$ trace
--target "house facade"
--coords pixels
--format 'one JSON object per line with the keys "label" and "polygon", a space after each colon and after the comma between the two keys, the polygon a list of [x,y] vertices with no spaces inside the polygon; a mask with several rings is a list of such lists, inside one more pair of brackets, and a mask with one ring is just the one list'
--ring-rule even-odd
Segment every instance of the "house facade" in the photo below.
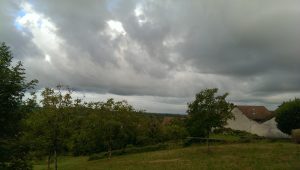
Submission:
{"label": "house facade", "polygon": [[228,120],[227,124],[228,123],[225,127],[237,130],[247,131],[247,132],[261,136],[273,138],[289,138],[289,136],[280,131],[277,127],[277,124],[275,120],[274,114],[269,111],[263,106],[236,106],[232,111],[232,112],[236,119]]}

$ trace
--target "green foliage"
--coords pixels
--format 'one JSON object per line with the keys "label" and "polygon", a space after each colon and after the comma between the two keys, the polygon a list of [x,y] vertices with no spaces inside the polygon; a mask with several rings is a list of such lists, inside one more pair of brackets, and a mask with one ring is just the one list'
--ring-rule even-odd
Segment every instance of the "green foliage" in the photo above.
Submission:
{"label": "green foliage", "polygon": [[150,116],[146,121],[146,125],[145,123],[146,129],[146,134],[145,134],[147,138],[148,142],[145,144],[152,144],[161,142],[163,140],[162,137],[162,126],[161,122],[158,118]]}
{"label": "green foliage", "polygon": [[46,88],[42,93],[42,98],[41,102],[43,106],[42,108],[38,109],[29,115],[25,122],[26,127],[26,131],[24,135],[24,140],[28,141],[35,156],[41,156],[48,155],[48,164],[51,157],[54,156],[56,162],[57,158],[57,154],[64,151],[71,136],[72,132],[71,126],[72,119],[70,107],[71,107],[73,103],[71,99],[71,91],[67,88],[63,90],[63,86],[59,85],[56,89]]}
{"label": "green foliage", "polygon": [[233,118],[233,114],[231,112],[234,107],[233,104],[226,101],[226,97],[228,96],[228,93],[219,96],[215,96],[218,90],[219,89],[216,88],[212,89],[206,89],[202,91],[197,94],[194,101],[188,104],[188,108],[187,112],[189,116],[188,119],[188,128],[191,135],[201,137],[205,136],[209,136],[209,134],[213,128],[218,128],[224,126],[227,122],[227,120]]}
{"label": "green foliage", "polygon": [[255,138],[263,138],[258,136],[258,135],[247,132],[246,131],[236,130],[229,128],[220,128],[213,131],[214,134],[217,134],[230,135],[242,138],[250,138],[254,139]]}
{"label": "green foliage", "polygon": [[11,64],[13,57],[9,47],[2,43],[0,46],[0,105],[0,138],[9,138],[15,136],[19,132],[20,124],[20,120],[24,117],[21,113],[20,108],[22,105],[22,99],[26,91],[34,86],[37,82],[36,80],[30,81],[32,82],[27,83],[25,79],[25,70],[23,67],[21,62],[19,62],[13,67]]}
{"label": "green foliage", "polygon": [[[26,127],[26,132],[24,138],[25,141],[30,141],[28,145],[31,146],[32,153],[36,158],[41,158],[48,154],[48,162],[56,154],[73,153],[73,155],[88,155],[103,152],[107,153],[107,156],[114,155],[118,151],[126,151],[128,145],[135,146],[142,146],[153,145],[170,140],[181,140],[187,136],[187,131],[185,128],[185,123],[180,119],[174,119],[169,125],[162,125],[162,118],[155,116],[149,116],[142,112],[136,110],[125,101],[114,101],[114,99],[109,99],[104,102],[96,102],[84,103],[79,99],[72,100],[72,92],[67,89],[63,89],[59,85],[58,89],[46,88],[42,93],[43,98],[41,101],[42,107],[37,108],[34,112],[29,115],[25,122]],[[35,101],[28,101],[29,105],[34,105]]]}
{"label": "green foliage", "polygon": [[166,141],[167,140],[181,140],[185,139],[188,135],[188,132],[185,126],[185,122],[182,119],[178,118],[173,118],[170,123],[167,124],[163,126],[163,135]]}
{"label": "green foliage", "polygon": [[26,160],[22,158],[23,156],[17,152],[24,152],[27,150],[18,150],[15,148],[19,146],[16,144],[21,135],[21,121],[25,116],[23,108],[23,103],[22,99],[24,95],[27,90],[33,88],[37,82],[37,80],[33,80],[29,82],[26,82],[25,74],[25,70],[23,67],[21,62],[17,62],[15,66],[12,65],[13,56],[9,47],[5,43],[1,43],[0,46],[0,169],[21,169],[27,166]]}
{"label": "green foliage", "polygon": [[137,128],[143,124],[141,124],[143,117],[139,111],[135,111],[126,101],[120,101],[116,102],[112,99],[109,99],[105,102],[86,103],[82,110],[85,114],[78,118],[78,122],[76,126],[77,132],[73,137],[72,151],[74,155],[88,154],[111,150],[118,149],[126,148],[127,144],[135,144],[142,128]]}
{"label": "green foliage", "polygon": [[30,148],[21,140],[18,139],[14,141],[10,141],[12,146],[10,152],[13,153],[12,158],[11,156],[11,161],[7,168],[13,170],[28,170],[32,169],[31,158],[29,154],[28,155],[29,151]]}
{"label": "green foliage", "polygon": [[284,102],[280,105],[276,111],[276,117],[275,119],[277,123],[277,127],[283,132],[287,134],[291,134],[292,129],[296,129],[300,128],[300,99],[297,99],[296,97],[296,99],[285,102]]}
{"label": "green foliage", "polygon": [[46,88],[42,93],[43,98],[41,102],[43,107],[36,109],[27,119],[25,123],[27,126],[26,140],[29,141],[34,138],[29,144],[31,146],[33,155],[41,159],[44,155],[53,156],[54,150],[59,154],[70,152],[74,155],[87,155],[104,152],[106,156],[110,157],[110,154],[115,155],[118,151],[128,151],[127,145],[143,147],[156,144],[170,140],[181,140],[187,136],[187,132],[184,121],[178,118],[173,119],[168,125],[162,125],[162,118],[156,116],[152,116],[136,110],[125,101],[116,101],[109,99],[104,102],[98,102],[82,103],[80,99],[72,100],[72,94],[68,91]]}
{"label": "green foliage", "polygon": [[212,135],[210,136],[213,138],[218,139],[222,139],[226,140],[227,143],[234,142],[251,142],[259,140],[264,139],[264,137],[261,137],[255,134],[250,133],[245,131],[235,130],[228,128],[222,128],[214,130]]}

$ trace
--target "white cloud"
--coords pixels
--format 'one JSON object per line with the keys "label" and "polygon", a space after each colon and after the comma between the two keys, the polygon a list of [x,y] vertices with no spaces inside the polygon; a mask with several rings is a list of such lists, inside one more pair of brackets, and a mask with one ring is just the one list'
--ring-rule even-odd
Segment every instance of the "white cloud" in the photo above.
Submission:
{"label": "white cloud", "polygon": [[45,61],[49,63],[50,59],[49,55],[54,56],[64,56],[63,52],[60,48],[60,45],[64,43],[62,39],[58,36],[56,34],[57,28],[50,18],[47,17],[40,13],[36,12],[31,4],[27,2],[23,2],[20,6],[21,10],[25,12],[23,16],[19,16],[16,18],[16,22],[20,25],[22,29],[18,31],[20,31],[25,35],[31,34],[32,36],[32,40],[31,40],[36,47],[45,54]]}
{"label": "white cloud", "polygon": [[49,63],[51,63],[51,58],[47,53],[45,56],[45,61]]}
{"label": "white cloud", "polygon": [[140,4],[138,4],[134,10],[134,13],[140,26],[142,26],[146,23],[147,23],[149,19],[145,16],[143,9],[143,6]]}
{"label": "white cloud", "polygon": [[108,26],[105,31],[100,33],[101,34],[106,34],[110,36],[111,38],[111,40],[113,40],[120,36],[126,36],[126,31],[125,31],[121,22],[113,20],[109,20],[106,22]]}

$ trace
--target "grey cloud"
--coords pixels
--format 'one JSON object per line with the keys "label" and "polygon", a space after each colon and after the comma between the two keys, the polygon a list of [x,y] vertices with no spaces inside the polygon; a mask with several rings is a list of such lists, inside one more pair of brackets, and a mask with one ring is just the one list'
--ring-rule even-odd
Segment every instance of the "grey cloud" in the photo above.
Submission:
{"label": "grey cloud", "polygon": [[[300,11],[294,10],[294,13],[289,13],[288,9],[284,10],[280,10],[281,3],[274,3],[262,5],[256,1],[251,1],[253,10],[248,10],[250,17],[243,14],[240,10],[228,8],[222,8],[223,16],[219,15],[215,17],[211,13],[212,18],[207,18],[210,20],[202,27],[201,18],[197,25],[199,31],[189,33],[188,42],[181,51],[182,56],[189,56],[192,62],[197,64],[198,71],[237,76],[249,76],[263,73],[272,69],[289,69],[291,63],[299,63],[298,55],[299,51],[293,54],[289,54],[291,50],[296,50],[295,43],[300,41],[299,33],[295,31],[300,29],[300,22],[295,22]],[[294,7],[297,4],[290,4],[290,7]],[[271,7],[280,9],[270,10]],[[203,16],[203,12],[199,12],[199,15]],[[238,18],[229,15],[241,16]],[[290,63],[285,65],[286,60]],[[245,2],[244,5],[250,5]],[[210,12],[215,13],[212,9]],[[290,49],[292,47],[295,49]]]}
{"label": "grey cloud", "polygon": [[[41,46],[33,42],[36,35],[28,30],[25,36],[14,27],[16,13],[20,10],[19,1],[2,1],[0,5],[1,11],[0,20],[7,23],[0,31],[0,37],[11,45],[18,58],[24,61],[30,78],[36,78],[40,80],[40,87],[52,86],[60,82],[69,85],[81,92],[118,94],[130,98],[130,96],[157,96],[145,107],[155,109],[155,103],[164,103],[158,107],[165,111],[169,107],[175,110],[183,106],[184,100],[192,99],[195,93],[204,88],[217,87],[223,92],[230,92],[230,99],[237,103],[260,103],[272,107],[282,101],[278,98],[270,100],[271,96],[289,92],[289,96],[293,97],[300,92],[299,66],[300,62],[300,24],[299,20],[300,10],[300,2],[296,0],[280,1],[281,0],[253,1],[198,1],[194,0],[188,1],[129,0],[86,1],[50,0],[46,1],[31,0],[34,10],[54,24],[58,28],[53,32],[58,40],[56,48]],[[106,32],[108,27],[107,20],[113,20],[121,22],[127,34],[113,37]],[[51,63],[45,63],[45,55],[51,56]],[[140,16],[135,15],[136,7],[141,7]],[[135,102],[142,98],[136,97]]]}

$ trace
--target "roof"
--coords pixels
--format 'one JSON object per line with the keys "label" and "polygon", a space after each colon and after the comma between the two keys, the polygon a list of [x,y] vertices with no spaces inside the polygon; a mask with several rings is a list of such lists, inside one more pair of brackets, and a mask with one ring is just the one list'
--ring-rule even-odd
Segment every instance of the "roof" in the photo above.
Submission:
{"label": "roof", "polygon": [[166,117],[168,116],[164,117],[164,118],[162,122],[163,125],[166,125],[171,123],[174,118],[175,117]]}
{"label": "roof", "polygon": [[266,107],[262,106],[237,106],[238,109],[246,116],[250,119],[254,120],[258,122],[263,122],[268,120],[274,117],[274,114],[269,111]]}

